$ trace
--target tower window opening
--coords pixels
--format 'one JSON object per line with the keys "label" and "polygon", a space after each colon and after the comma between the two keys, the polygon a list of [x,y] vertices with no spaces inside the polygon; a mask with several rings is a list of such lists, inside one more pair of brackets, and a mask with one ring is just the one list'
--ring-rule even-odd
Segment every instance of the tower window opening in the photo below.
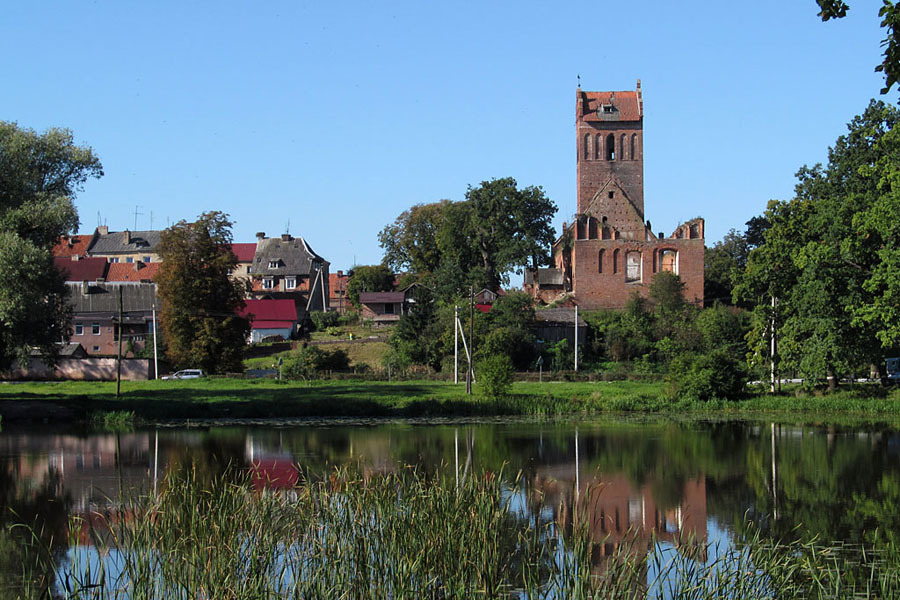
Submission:
{"label": "tower window opening", "polygon": [[602,138],[601,134],[597,134],[595,139],[594,156],[595,159],[598,160],[601,158]]}
{"label": "tower window opening", "polygon": [[631,140],[630,155],[632,160],[635,160],[636,156],[636,143],[637,135],[632,133]]}
{"label": "tower window opening", "polygon": [[611,161],[616,159],[615,152],[615,137],[613,134],[609,134],[606,139],[606,160]]}
{"label": "tower window opening", "polygon": [[585,134],[584,139],[584,150],[583,148],[584,159],[590,159],[590,134]]}
{"label": "tower window opening", "polygon": [[[622,133],[620,140],[620,160],[627,160],[625,152],[626,144],[626,135]],[[633,152],[632,157],[633,159]]]}

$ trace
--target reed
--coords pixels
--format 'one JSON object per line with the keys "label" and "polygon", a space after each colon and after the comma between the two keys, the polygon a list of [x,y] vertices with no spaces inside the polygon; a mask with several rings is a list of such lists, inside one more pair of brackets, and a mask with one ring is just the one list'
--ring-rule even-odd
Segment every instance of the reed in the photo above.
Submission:
{"label": "reed", "polygon": [[[534,497],[517,476],[507,480],[488,473],[459,480],[409,469],[379,475],[343,468],[318,478],[306,473],[290,491],[256,490],[249,479],[220,476],[207,481],[194,470],[167,476],[160,492],[127,500],[90,530],[91,545],[76,546],[57,574],[57,594],[63,598],[195,599],[342,598],[526,598],[530,599],[695,598],[900,598],[900,560],[895,548],[821,544],[813,542],[770,542],[756,528],[737,544],[722,549],[684,538],[676,545],[652,541],[640,548],[639,535],[619,545],[613,556],[598,556],[604,540],[592,540],[584,523],[564,529],[528,501]],[[84,524],[73,523],[72,532]]]}

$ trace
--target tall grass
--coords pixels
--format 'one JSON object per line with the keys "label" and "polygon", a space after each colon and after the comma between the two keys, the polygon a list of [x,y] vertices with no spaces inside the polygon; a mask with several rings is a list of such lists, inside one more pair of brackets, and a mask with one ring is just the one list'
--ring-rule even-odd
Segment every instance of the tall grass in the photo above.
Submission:
{"label": "tall grass", "polygon": [[577,523],[565,532],[528,499],[535,497],[516,479],[506,483],[489,474],[457,481],[412,470],[374,475],[343,469],[319,479],[305,477],[291,491],[256,491],[249,482],[217,477],[205,482],[195,471],[168,476],[158,495],[145,495],[126,503],[91,530],[91,546],[77,546],[57,575],[57,591],[62,598],[186,598],[266,599],[271,598],[487,598],[518,597],[531,599],[630,598],[900,598],[900,560],[894,547],[878,549],[794,542],[785,544],[768,541],[757,530],[738,544],[720,548],[685,538],[673,546],[635,536],[610,556],[598,556],[604,540],[592,540],[586,525]]}

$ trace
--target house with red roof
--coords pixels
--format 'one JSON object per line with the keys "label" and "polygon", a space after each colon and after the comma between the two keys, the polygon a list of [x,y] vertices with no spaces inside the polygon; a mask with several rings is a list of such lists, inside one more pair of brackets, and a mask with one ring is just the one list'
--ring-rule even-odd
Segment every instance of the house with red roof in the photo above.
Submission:
{"label": "house with red roof", "polygon": [[63,235],[52,250],[53,256],[56,257],[88,256],[88,251],[91,245],[96,239],[98,235],[96,231],[91,235],[82,234],[74,235]]}
{"label": "house with red roof", "polygon": [[299,322],[296,305],[293,299],[247,299],[242,309],[238,311],[238,315],[248,319],[251,327],[250,343],[261,342],[265,337],[280,336],[284,339],[290,339],[297,331]]}

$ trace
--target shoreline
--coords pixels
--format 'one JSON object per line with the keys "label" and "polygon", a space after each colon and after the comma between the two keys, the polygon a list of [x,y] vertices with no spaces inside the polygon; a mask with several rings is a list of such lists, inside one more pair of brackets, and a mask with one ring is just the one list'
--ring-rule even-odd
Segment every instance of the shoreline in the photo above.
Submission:
{"label": "shoreline", "polygon": [[577,382],[518,382],[500,400],[488,400],[478,395],[465,396],[462,386],[443,381],[422,380],[400,381],[323,380],[304,382],[288,382],[210,378],[206,380],[123,382],[121,398],[115,398],[115,383],[81,382],[42,383],[28,382],[0,386],[0,424],[56,423],[89,424],[113,416],[120,422],[167,425],[206,422],[219,424],[320,419],[396,420],[423,419],[462,419],[482,421],[503,418],[539,420],[623,415],[712,420],[766,420],[813,424],[847,423],[900,426],[900,390],[889,390],[873,385],[855,385],[827,395],[754,395],[734,401],[676,401],[667,397],[665,383],[649,381]]}

